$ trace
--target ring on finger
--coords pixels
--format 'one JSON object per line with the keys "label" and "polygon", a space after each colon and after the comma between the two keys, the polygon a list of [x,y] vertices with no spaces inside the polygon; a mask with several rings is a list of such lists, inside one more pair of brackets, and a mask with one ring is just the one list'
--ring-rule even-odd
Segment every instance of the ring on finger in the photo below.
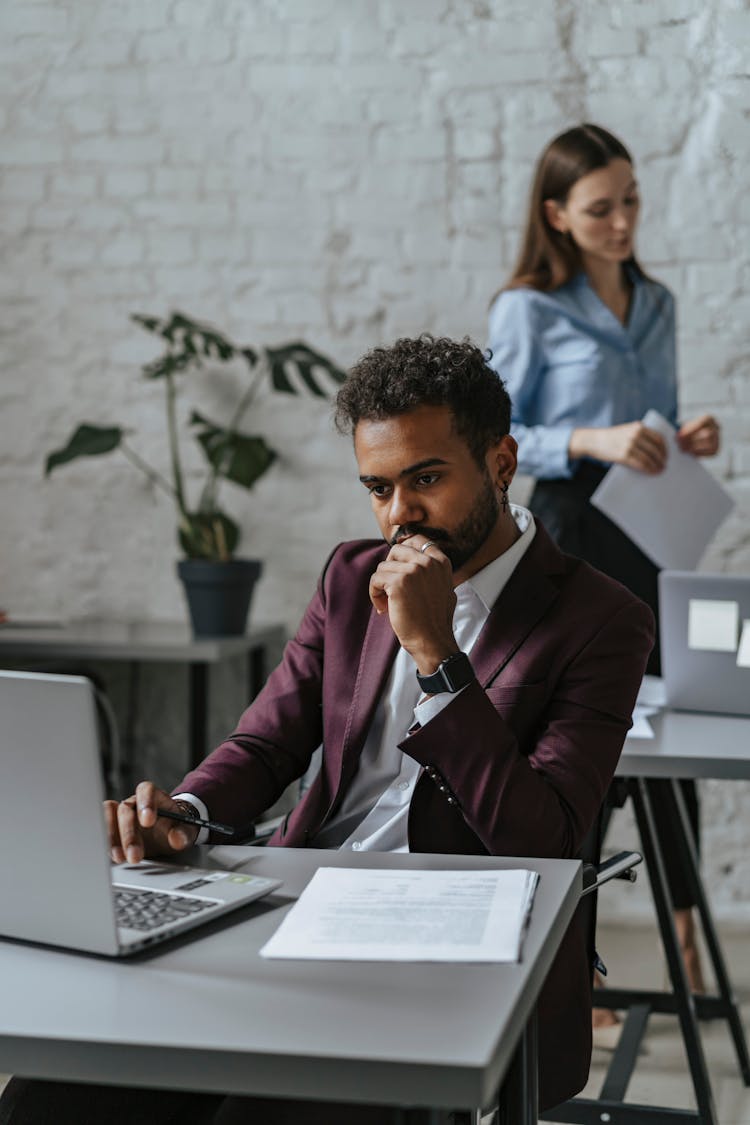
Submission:
{"label": "ring on finger", "polygon": [[424,553],[428,547],[435,545],[434,541],[426,541],[419,549],[420,553]]}

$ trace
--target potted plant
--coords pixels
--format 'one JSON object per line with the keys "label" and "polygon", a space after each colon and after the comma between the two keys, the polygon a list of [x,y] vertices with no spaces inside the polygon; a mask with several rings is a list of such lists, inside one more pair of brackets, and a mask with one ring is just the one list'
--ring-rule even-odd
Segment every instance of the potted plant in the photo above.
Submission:
{"label": "potted plant", "polygon": [[[219,493],[224,480],[250,490],[278,456],[260,435],[245,433],[239,429],[263,381],[282,394],[298,394],[298,383],[318,398],[327,394],[319,373],[324,372],[338,385],[346,376],[331,360],[301,342],[257,350],[237,345],[213,328],[173,311],[167,319],[135,314],[131,319],[164,342],[164,351],[141,369],[146,380],[163,380],[170,470],[167,475],[150,466],[130,444],[126,428],[81,423],[64,446],[48,454],[44,474],[81,457],[100,456],[118,449],[161,490],[168,494],[176,506],[178,539],[186,557],[178,563],[178,572],[185,586],[194,631],[198,636],[243,633],[253,586],[261,571],[260,561],[234,557],[241,535],[237,525],[220,506]],[[189,502],[181,458],[177,404],[179,384],[188,373],[216,364],[240,360],[249,368],[250,380],[226,425],[218,423],[193,408],[186,424],[201,447],[206,463],[205,474],[197,503]]]}

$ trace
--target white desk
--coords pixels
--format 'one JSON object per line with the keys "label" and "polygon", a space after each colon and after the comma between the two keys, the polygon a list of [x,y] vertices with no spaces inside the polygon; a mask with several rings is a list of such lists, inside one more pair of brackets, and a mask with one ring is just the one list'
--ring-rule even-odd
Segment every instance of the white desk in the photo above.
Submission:
{"label": "white desk", "polygon": [[[272,848],[221,848],[222,859],[238,857],[251,870],[283,878],[284,886],[276,895],[242,910],[242,919],[216,922],[209,935],[120,962],[0,940],[0,1070],[30,1076],[257,1094],[438,1107],[471,1107],[491,1103],[533,1018],[537,995],[581,894],[581,864],[575,861],[339,852]],[[541,874],[521,964],[481,965],[398,964],[271,961],[260,958],[257,951],[279,924],[282,914],[321,862],[327,865],[454,868],[458,869],[528,867]],[[535,1103],[516,1119],[519,1125],[537,1121]]]}
{"label": "white desk", "polygon": [[650,778],[709,778],[731,780],[750,779],[750,718],[695,712],[673,711],[665,709],[647,719],[654,732],[653,740],[627,737],[617,770],[619,776]]}

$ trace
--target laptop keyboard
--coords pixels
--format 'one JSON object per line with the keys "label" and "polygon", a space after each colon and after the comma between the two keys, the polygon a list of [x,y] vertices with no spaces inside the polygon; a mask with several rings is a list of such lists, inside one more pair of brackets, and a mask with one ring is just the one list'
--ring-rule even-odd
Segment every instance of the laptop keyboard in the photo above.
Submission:
{"label": "laptop keyboard", "polygon": [[114,894],[117,926],[143,931],[150,931],[166,924],[179,921],[216,905],[214,900],[200,899],[148,890],[114,887]]}

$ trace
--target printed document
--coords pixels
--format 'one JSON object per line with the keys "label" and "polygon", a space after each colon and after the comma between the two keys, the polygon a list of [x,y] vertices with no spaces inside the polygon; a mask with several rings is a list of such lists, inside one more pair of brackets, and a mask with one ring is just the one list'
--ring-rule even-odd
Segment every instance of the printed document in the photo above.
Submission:
{"label": "printed document", "polygon": [[649,410],[643,418],[644,425],[664,435],[669,448],[666,468],[660,474],[650,475],[622,465],[613,465],[592,495],[590,501],[615,523],[662,569],[694,570],[715,532],[735,505],[730,495],[697,458],[679,450],[673,426],[656,411]]}
{"label": "printed document", "polygon": [[649,675],[644,675],[632,715],[632,726],[625,739],[654,739],[654,731],[648,719],[666,706],[666,692],[663,678]]}
{"label": "printed document", "polygon": [[335,868],[320,867],[261,953],[263,957],[352,961],[493,962],[518,962],[539,875],[529,870],[442,870]]}

